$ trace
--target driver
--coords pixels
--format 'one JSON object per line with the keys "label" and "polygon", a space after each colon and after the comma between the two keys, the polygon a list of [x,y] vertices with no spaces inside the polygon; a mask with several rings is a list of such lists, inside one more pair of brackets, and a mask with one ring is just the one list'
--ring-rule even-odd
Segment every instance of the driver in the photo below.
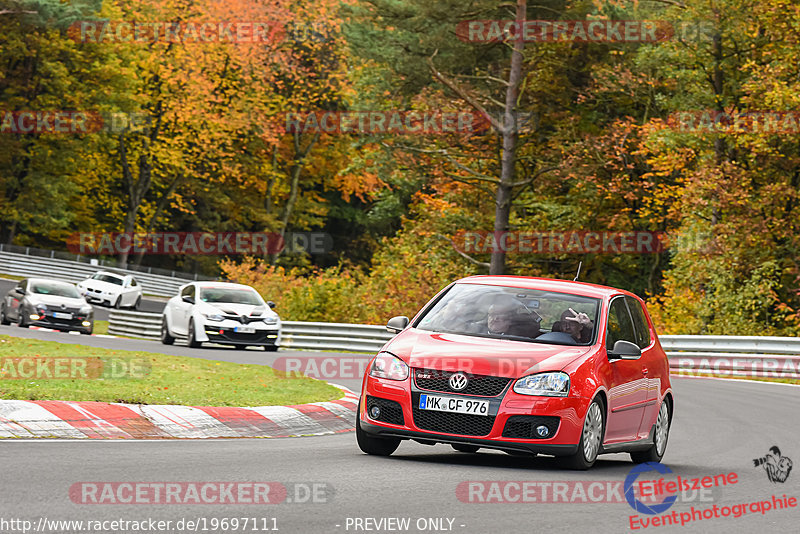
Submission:
{"label": "driver", "polygon": [[517,336],[533,338],[540,334],[539,324],[531,314],[518,302],[511,297],[506,295],[491,305],[488,310],[487,323],[488,333],[495,335],[499,334],[504,335]]}

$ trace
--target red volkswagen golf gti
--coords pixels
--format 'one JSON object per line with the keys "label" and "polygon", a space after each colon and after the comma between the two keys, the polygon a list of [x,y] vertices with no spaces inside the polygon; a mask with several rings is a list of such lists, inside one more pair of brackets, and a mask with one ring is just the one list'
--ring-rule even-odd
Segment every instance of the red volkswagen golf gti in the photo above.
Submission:
{"label": "red volkswagen golf gti", "polygon": [[586,283],[514,276],[472,276],[453,283],[436,295],[410,322],[407,317],[393,317],[386,328],[399,333],[374,357],[364,376],[356,430],[358,445],[367,454],[390,455],[404,438],[427,444],[446,443],[461,452],[474,452],[483,447],[524,455],[546,454],[561,457],[568,467],[584,470],[592,466],[600,453],[629,452],[634,462],[661,461],[666,447],[674,405],[668,364],[642,300],[627,291]]}

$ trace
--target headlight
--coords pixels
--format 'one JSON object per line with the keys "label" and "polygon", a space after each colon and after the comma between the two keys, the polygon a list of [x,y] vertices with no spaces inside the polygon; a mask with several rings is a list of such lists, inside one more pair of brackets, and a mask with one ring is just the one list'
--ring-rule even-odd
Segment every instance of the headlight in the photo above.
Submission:
{"label": "headlight", "polygon": [[382,378],[393,380],[405,380],[409,375],[409,368],[407,364],[390,353],[385,352],[377,355],[370,368],[369,375],[373,377]]}
{"label": "headlight", "polygon": [[570,380],[568,374],[561,372],[554,372],[530,375],[517,380],[513,388],[514,392],[525,395],[550,396],[564,397],[568,395],[570,387]]}
{"label": "headlight", "polygon": [[80,314],[87,315],[92,312],[92,307],[90,306],[86,306],[88,307],[82,307],[79,311]]}
{"label": "headlight", "polygon": [[278,318],[276,317],[268,317],[263,319],[266,324],[275,324],[278,322]]}
{"label": "headlight", "polygon": [[202,315],[207,319],[210,321],[217,322],[223,321],[225,319],[223,315],[218,313],[208,313],[210,314],[203,313]]}
{"label": "headlight", "polygon": [[34,306],[36,310],[40,312],[40,314],[44,314],[46,312],[47,308],[48,307],[44,304],[37,304]]}

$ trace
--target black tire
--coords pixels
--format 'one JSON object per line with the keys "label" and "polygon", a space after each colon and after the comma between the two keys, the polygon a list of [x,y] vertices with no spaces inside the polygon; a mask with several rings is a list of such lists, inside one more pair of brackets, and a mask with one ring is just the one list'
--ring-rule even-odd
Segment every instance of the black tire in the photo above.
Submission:
{"label": "black tire", "polygon": [[455,450],[459,452],[468,453],[476,453],[481,448],[475,445],[463,444],[451,444],[451,447]]}
{"label": "black tire", "polygon": [[89,328],[85,330],[80,330],[81,334],[88,335],[92,335],[93,331],[93,324],[92,327]]}
{"label": "black tire", "polygon": [[120,294],[113,305],[113,306],[115,309],[119,309],[121,308],[121,304],[122,298]]}
{"label": "black tire", "polygon": [[596,460],[602,444],[605,428],[605,412],[603,408],[603,404],[599,399],[595,398],[590,405],[585,416],[580,440],[577,451],[572,455],[560,458],[561,462],[565,467],[576,470],[586,470],[592,467]]}
{"label": "black tire", "polygon": [[635,451],[630,453],[631,458],[634,463],[656,462],[660,462],[666,450],[671,422],[670,411],[668,402],[665,398],[659,410],[654,437],[654,443],[649,449],[642,451]]}
{"label": "black tire", "polygon": [[161,343],[167,345],[171,345],[175,343],[175,338],[170,334],[167,323],[166,318],[162,316],[161,333]]}
{"label": "black tire", "polygon": [[139,310],[142,298],[143,297],[139,296],[132,307],[132,310],[138,311]]}
{"label": "black tire", "polygon": [[401,440],[397,438],[380,438],[371,436],[361,429],[360,420],[360,402],[356,418],[356,437],[359,448],[365,453],[370,455],[385,456],[390,456],[398,447]]}
{"label": "black tire", "polygon": [[202,346],[202,342],[197,341],[195,335],[195,328],[193,320],[190,320],[187,335],[187,345],[191,348],[199,348]]}
{"label": "black tire", "polygon": [[5,304],[1,304],[3,305],[0,305],[0,325],[10,325],[11,321],[6,317],[5,310]]}
{"label": "black tire", "polygon": [[17,326],[23,328],[28,328],[29,326],[25,320],[25,315],[24,310],[20,307],[17,312],[18,314]]}

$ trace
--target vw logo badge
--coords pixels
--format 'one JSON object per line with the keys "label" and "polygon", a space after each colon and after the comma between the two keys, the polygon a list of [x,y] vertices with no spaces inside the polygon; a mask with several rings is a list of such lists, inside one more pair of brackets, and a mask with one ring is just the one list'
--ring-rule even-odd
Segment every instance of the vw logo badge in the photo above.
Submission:
{"label": "vw logo badge", "polygon": [[460,391],[466,388],[468,381],[468,377],[463,373],[459,372],[452,375],[449,379],[449,385],[452,390],[456,391]]}

